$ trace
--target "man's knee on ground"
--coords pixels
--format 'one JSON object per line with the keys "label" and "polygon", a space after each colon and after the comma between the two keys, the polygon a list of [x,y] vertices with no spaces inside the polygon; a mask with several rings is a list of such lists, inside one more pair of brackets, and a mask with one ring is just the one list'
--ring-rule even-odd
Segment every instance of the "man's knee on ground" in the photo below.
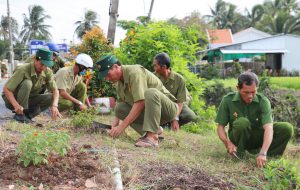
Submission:
{"label": "man's knee on ground", "polygon": [[237,119],[233,122],[233,129],[237,131],[241,131],[239,132],[247,130],[251,127],[250,121],[247,118],[243,117],[241,117]]}

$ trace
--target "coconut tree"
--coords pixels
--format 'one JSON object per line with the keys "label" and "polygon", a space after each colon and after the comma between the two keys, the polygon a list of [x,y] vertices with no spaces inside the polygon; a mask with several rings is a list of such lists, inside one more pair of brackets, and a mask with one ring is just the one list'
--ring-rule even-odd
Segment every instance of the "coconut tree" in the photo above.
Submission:
{"label": "coconut tree", "polygon": [[[7,16],[1,16],[0,34],[0,38],[2,38],[4,40],[8,40],[9,38],[9,20]],[[18,34],[18,24],[16,20],[17,19],[15,19],[11,17],[11,25],[13,41],[16,41],[17,37],[16,37]]]}
{"label": "coconut tree", "polygon": [[50,18],[52,18],[50,16],[46,14],[45,10],[42,6],[38,5],[32,5],[34,6],[29,6],[28,10],[28,14],[27,16],[24,12],[23,14],[23,18],[24,24],[22,27],[20,35],[21,40],[22,44],[27,44],[30,39],[40,39],[47,40],[51,39],[51,35],[49,31],[50,25],[45,24],[45,21]]}
{"label": "coconut tree", "polygon": [[263,15],[264,15],[264,7],[262,5],[258,4],[259,5],[255,5],[251,10],[251,13],[247,8],[246,11],[246,16],[248,20],[249,23],[247,27],[255,27],[256,24],[261,20]]}
{"label": "coconut tree", "polygon": [[91,10],[86,10],[84,16],[84,18],[75,22],[75,25],[77,25],[75,32],[80,39],[81,39],[85,32],[90,30],[96,25],[100,22],[97,21],[97,13]]}

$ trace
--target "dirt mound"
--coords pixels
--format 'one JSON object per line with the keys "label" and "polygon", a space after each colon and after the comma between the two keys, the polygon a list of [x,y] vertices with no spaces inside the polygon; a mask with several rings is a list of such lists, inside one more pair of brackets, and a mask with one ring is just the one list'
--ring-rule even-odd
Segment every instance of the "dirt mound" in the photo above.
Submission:
{"label": "dirt mound", "polygon": [[162,163],[158,164],[153,162],[152,164],[142,165],[140,167],[141,171],[140,176],[138,180],[143,186],[147,186],[151,189],[161,190],[170,189],[182,189],[205,190],[216,189],[223,190],[235,189],[234,184],[226,182],[219,178],[210,175],[202,171],[181,166],[178,166],[167,163]]}
{"label": "dirt mound", "polygon": [[64,185],[68,187],[74,187],[78,188],[85,187],[85,183],[87,179],[91,179],[97,184],[99,188],[111,189],[113,183],[109,174],[104,170],[99,161],[99,158],[95,154],[91,153],[84,152],[73,149],[65,157],[55,156],[50,157],[48,165],[43,165],[35,166],[31,165],[26,168],[22,165],[17,163],[17,158],[14,150],[8,150],[0,152],[0,178],[2,182],[0,186],[12,184],[12,182],[21,181],[25,184],[31,184],[36,187],[41,183],[46,187],[52,187]]}

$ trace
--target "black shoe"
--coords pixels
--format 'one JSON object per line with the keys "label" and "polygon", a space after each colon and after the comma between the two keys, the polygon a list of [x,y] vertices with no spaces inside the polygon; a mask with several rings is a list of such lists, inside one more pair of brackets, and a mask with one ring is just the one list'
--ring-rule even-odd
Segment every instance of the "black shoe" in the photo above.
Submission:
{"label": "black shoe", "polygon": [[23,123],[27,123],[27,124],[31,123],[35,123],[33,121],[24,115],[16,114],[13,116],[13,120],[14,119],[18,122]]}
{"label": "black shoe", "polygon": [[171,123],[169,122],[167,123],[166,123],[160,126],[164,129],[171,129]]}
{"label": "black shoe", "polygon": [[30,119],[34,118],[35,117],[41,113],[41,110],[39,106],[36,107],[27,109],[24,110],[24,112],[25,116]]}

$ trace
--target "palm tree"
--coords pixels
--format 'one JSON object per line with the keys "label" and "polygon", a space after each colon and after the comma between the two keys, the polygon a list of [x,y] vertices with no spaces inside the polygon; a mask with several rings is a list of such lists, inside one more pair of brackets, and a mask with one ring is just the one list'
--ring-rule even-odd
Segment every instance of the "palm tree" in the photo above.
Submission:
{"label": "palm tree", "polygon": [[51,35],[49,31],[50,25],[45,24],[46,19],[52,18],[50,16],[45,13],[45,9],[42,6],[38,5],[32,5],[34,6],[29,6],[28,11],[28,17],[24,12],[23,16],[24,20],[24,24],[21,30],[20,36],[22,44],[27,44],[30,39],[40,39],[47,40],[51,39]]}
{"label": "palm tree", "polygon": [[85,12],[83,20],[76,21],[75,24],[77,26],[75,30],[75,32],[79,38],[83,38],[82,37],[85,33],[85,32],[90,30],[96,25],[99,23],[96,19],[97,19],[97,13],[91,10],[90,10],[85,11]]}
{"label": "palm tree", "polygon": [[263,15],[264,15],[264,7],[262,5],[258,4],[259,5],[255,5],[251,10],[251,13],[247,8],[246,11],[246,16],[248,19],[249,24],[248,25],[247,27],[255,27],[256,24],[261,20]]}
{"label": "palm tree", "polygon": [[[8,40],[9,38],[9,26],[8,28],[9,23],[8,23],[9,21],[7,16],[1,16],[0,34],[0,37],[4,40]],[[17,19],[15,19],[11,17],[11,24],[13,41],[16,41],[17,40],[18,30],[18,24],[16,20]]]}
{"label": "palm tree", "polygon": [[222,0],[218,0],[215,6],[215,9],[211,8],[211,14],[213,15],[207,15],[205,16],[211,19],[211,21],[212,25],[219,29],[221,29],[230,28],[232,31],[234,33],[244,28],[244,24],[243,22],[245,19],[245,17],[239,13],[238,14],[236,9],[237,9],[236,5],[229,3],[227,3]]}

